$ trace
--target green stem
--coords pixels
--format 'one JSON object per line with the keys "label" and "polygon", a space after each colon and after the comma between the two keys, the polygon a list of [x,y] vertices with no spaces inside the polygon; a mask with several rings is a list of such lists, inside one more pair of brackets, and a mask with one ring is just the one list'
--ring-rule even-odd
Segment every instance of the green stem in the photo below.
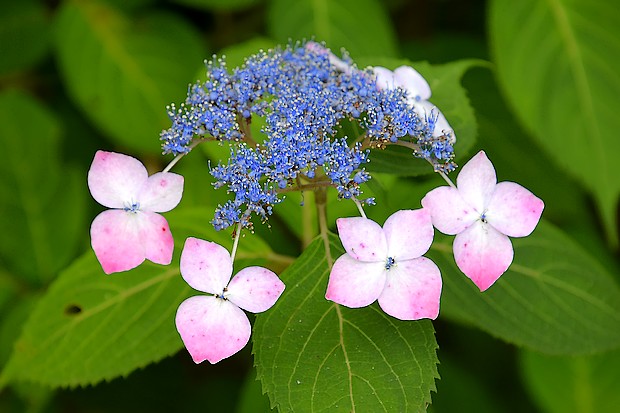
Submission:
{"label": "green stem", "polygon": [[239,113],[237,116],[237,120],[241,130],[242,135],[242,139],[249,145],[257,148],[258,144],[253,138],[250,126],[250,122],[249,119],[243,118]]}
{"label": "green stem", "polygon": [[315,213],[315,196],[313,191],[309,191],[303,194],[304,200],[302,208],[302,248],[306,248],[312,241],[317,234],[317,230],[315,226],[313,218]]}
{"label": "green stem", "polygon": [[328,265],[331,269],[334,261],[331,255],[330,243],[329,242],[327,221],[326,214],[327,188],[320,188],[315,191],[315,198],[316,202],[319,225],[320,234],[323,240]]}
{"label": "green stem", "polygon": [[280,188],[275,191],[278,193],[282,193],[302,191],[325,189],[334,185],[332,181],[316,181],[306,184],[299,184],[292,187],[288,187],[280,189]]}
{"label": "green stem", "polygon": [[234,240],[231,252],[231,261],[235,262],[234,261],[237,249],[240,236],[242,228],[242,226],[241,222],[239,222],[236,227],[234,236]]}
{"label": "green stem", "polygon": [[202,138],[193,140],[191,144],[190,144],[188,148],[188,152],[179,154],[164,168],[162,172],[164,173],[169,172],[172,167],[183,157],[189,153],[194,148],[199,144],[206,141],[215,140],[215,138],[210,137],[212,138]]}

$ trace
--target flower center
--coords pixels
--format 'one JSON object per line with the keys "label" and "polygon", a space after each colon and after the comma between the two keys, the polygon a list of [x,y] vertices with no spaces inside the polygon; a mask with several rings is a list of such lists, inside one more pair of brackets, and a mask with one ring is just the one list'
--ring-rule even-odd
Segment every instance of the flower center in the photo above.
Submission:
{"label": "flower center", "polygon": [[388,272],[395,264],[395,259],[392,257],[388,257],[385,264],[385,268]]}
{"label": "flower center", "polygon": [[480,216],[480,220],[484,223],[486,224],[487,223],[486,212],[487,211],[483,212]]}
{"label": "flower center", "polygon": [[140,207],[140,206],[139,202],[133,202],[131,205],[127,206],[124,207],[124,211],[128,212],[137,213]]}
{"label": "flower center", "polygon": [[225,287],[222,292],[221,294],[215,294],[215,297],[219,299],[225,300],[226,302],[227,298],[227,287]]}

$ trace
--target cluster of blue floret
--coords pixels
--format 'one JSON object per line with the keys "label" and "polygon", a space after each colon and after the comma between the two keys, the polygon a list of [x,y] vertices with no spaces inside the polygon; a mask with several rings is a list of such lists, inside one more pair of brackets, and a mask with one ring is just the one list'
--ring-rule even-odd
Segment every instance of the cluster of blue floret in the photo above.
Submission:
{"label": "cluster of blue floret", "polygon": [[[186,101],[179,107],[172,105],[167,110],[173,126],[160,134],[164,153],[183,154],[189,151],[194,140],[210,136],[219,141],[232,142],[230,158],[211,168],[217,187],[225,187],[235,197],[217,208],[212,223],[216,229],[223,229],[240,222],[244,226],[251,226],[251,214],[255,213],[265,220],[271,213],[273,206],[282,200],[281,191],[288,187],[328,177],[341,198],[360,198],[360,185],[371,178],[362,166],[368,161],[369,149],[362,149],[361,141],[365,140],[378,148],[405,138],[410,141],[433,141],[433,124],[417,116],[414,110],[408,106],[405,93],[402,89],[378,90],[372,71],[358,69],[342,71],[331,64],[328,53],[301,44],[259,53],[247,58],[243,66],[229,72],[222,58],[207,62],[207,80],[190,85]],[[354,122],[364,131],[363,139],[337,137],[343,121]],[[265,121],[260,140],[245,139],[249,123],[253,117],[262,117]],[[432,151],[429,156],[439,155],[449,161],[452,157],[452,148],[442,146],[441,151]]]}

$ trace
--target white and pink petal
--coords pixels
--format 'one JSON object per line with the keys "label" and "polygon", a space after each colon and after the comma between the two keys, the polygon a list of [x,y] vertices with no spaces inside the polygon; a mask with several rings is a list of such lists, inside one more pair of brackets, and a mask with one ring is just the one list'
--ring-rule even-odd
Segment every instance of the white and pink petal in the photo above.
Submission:
{"label": "white and pink petal", "polygon": [[394,74],[392,71],[384,67],[377,66],[372,68],[374,73],[376,77],[376,83],[378,90],[390,90],[396,87],[395,83]]}
{"label": "white and pink petal", "polygon": [[228,286],[226,295],[227,299],[239,307],[247,311],[254,313],[259,313],[265,311],[273,306],[284,290],[285,286],[275,273],[265,268],[256,266],[252,266],[243,269],[236,274],[230,282]]}
{"label": "white and pink petal", "polygon": [[384,288],[386,279],[385,262],[379,262],[370,263],[358,261],[347,254],[344,254],[336,260],[331,270],[326,295],[326,299],[351,308],[357,308],[367,306],[377,300]]}
{"label": "white and pink petal", "polygon": [[383,229],[375,222],[369,219],[361,217],[354,217],[350,218],[339,218],[336,222],[339,236],[346,252],[352,257],[358,260],[366,262],[373,262],[384,261],[387,257],[387,243]]}
{"label": "white and pink petal", "polygon": [[142,218],[141,214],[118,210],[108,210],[101,213],[94,219],[90,230],[92,247],[105,273],[109,274],[129,270],[138,266],[146,259],[145,248],[141,238]]}
{"label": "white and pink petal", "polygon": [[452,128],[443,114],[435,105],[430,102],[425,100],[409,102],[415,107],[417,114],[424,119],[434,118],[434,123],[433,136],[437,137],[448,134],[452,134],[452,140],[456,139]]}
{"label": "white and pink petal", "polygon": [[497,182],[495,170],[492,164],[483,151],[481,151],[463,166],[457,178],[457,185],[459,193],[465,201],[469,205],[480,214],[484,212],[494,192]]}
{"label": "white and pink petal", "polygon": [[233,267],[231,258],[229,252],[223,247],[216,243],[190,237],[185,242],[180,261],[180,271],[183,278],[191,287],[199,291],[215,294],[222,294],[223,290],[227,285],[232,274]]}
{"label": "white and pink petal", "polygon": [[137,198],[140,190],[148,178],[148,172],[142,163],[138,160],[132,157],[122,154],[111,152],[101,151],[97,151],[88,173],[88,185],[93,198],[102,205],[109,208],[121,208],[130,207],[132,203],[137,202]]}
{"label": "white and pink petal", "polygon": [[144,211],[161,212],[166,212],[171,210],[178,205],[182,197],[184,180],[183,176],[174,173],[166,172],[160,172],[152,175],[146,180],[139,193],[138,198],[140,205],[140,209]]}
{"label": "white and pink petal", "polygon": [[400,210],[388,217],[384,224],[383,228],[388,246],[388,251],[387,255],[397,260],[403,260],[416,258],[421,256],[428,251],[433,240],[434,234],[434,229],[431,220],[431,215],[428,209],[423,209],[413,210]]}
{"label": "white and pink petal", "polygon": [[400,66],[394,70],[393,75],[395,85],[406,89],[414,99],[427,101],[431,96],[431,90],[429,85],[425,78],[418,72],[410,66]]}
{"label": "white and pink petal", "polygon": [[457,265],[462,272],[476,284],[480,291],[485,291],[506,271],[512,262],[514,253],[511,242],[507,236],[494,229],[491,225],[478,221],[463,232],[456,236],[453,245],[454,256]]}
{"label": "white and pink petal", "polygon": [[540,219],[544,206],[544,202],[528,190],[520,185],[513,182],[502,182],[497,185],[492,198],[489,203],[486,218],[490,224],[500,232],[511,237],[523,237],[528,235],[534,230]]}
{"label": "white and pink petal", "polygon": [[397,262],[387,273],[386,285],[378,300],[380,307],[389,315],[402,320],[416,320],[424,318],[435,319],[439,313],[440,300],[442,285],[441,275],[439,269],[433,261],[424,257]]}
{"label": "white and pink petal", "polygon": [[144,251],[146,259],[158,264],[166,265],[171,264],[174,246],[174,242],[167,220],[162,216],[153,212],[138,212],[140,219],[140,241],[144,246]]}
{"label": "white and pink petal", "polygon": [[214,296],[193,296],[182,302],[177,311],[175,321],[177,329],[185,346],[189,352],[194,362],[198,364],[205,360],[214,364],[237,353],[248,343],[251,332],[251,324],[243,311],[230,302]]}
{"label": "white and pink petal", "polygon": [[432,190],[423,198],[421,202],[424,208],[430,212],[432,223],[440,232],[449,235],[454,235],[463,231],[477,220],[480,215],[468,204],[464,200],[457,189],[446,186],[442,186]]}

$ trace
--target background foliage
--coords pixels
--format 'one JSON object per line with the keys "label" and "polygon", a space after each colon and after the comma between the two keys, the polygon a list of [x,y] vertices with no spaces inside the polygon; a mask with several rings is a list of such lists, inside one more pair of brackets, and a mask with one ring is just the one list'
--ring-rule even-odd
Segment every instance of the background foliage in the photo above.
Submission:
{"label": "background foliage", "polygon": [[[433,412],[471,411],[617,412],[620,381],[620,298],[618,262],[618,197],[620,185],[614,163],[620,153],[618,102],[620,91],[620,15],[614,2],[603,0],[442,0],[319,0],[69,0],[61,1],[29,0],[0,3],[0,140],[7,156],[0,166],[0,394],[0,412],[217,411],[262,412],[276,406],[282,411],[423,411],[431,400]],[[435,102],[455,128],[459,164],[483,148],[496,167],[499,179],[520,182],[545,201],[544,220],[531,237],[515,241],[515,263],[494,287],[482,295],[457,269],[450,254],[451,238],[438,235],[429,256],[441,267],[444,284],[440,317],[435,322],[400,323],[373,308],[351,311],[323,301],[329,258],[343,252],[335,237],[327,253],[317,231],[311,195],[289,197],[276,211],[270,227],[258,226],[256,233],[241,240],[236,266],[265,265],[280,273],[288,288],[274,309],[254,320],[253,345],[215,366],[193,365],[173,326],[177,304],[194,292],[178,277],[178,254],[186,236],[198,236],[228,245],[230,234],[213,232],[208,222],[214,208],[227,194],[212,191],[206,161],[220,157],[222,147],[210,146],[187,157],[174,169],[187,178],[182,204],[166,216],[175,235],[176,255],[170,268],[147,264],[129,272],[105,277],[89,248],[88,222],[102,209],[87,194],[86,173],[97,148],[127,153],[142,159],[151,171],[160,170],[168,160],[160,156],[158,133],[169,125],[164,106],[183,100],[188,83],[204,76],[202,60],[225,53],[232,68],[261,48],[313,37],[337,51],[344,47],[360,65],[396,66],[410,62],[429,80]],[[396,209],[418,208],[422,195],[443,181],[400,153],[373,153],[370,166],[376,173],[365,192],[376,195],[379,205],[366,211],[380,223]],[[355,207],[328,195],[328,219],[356,214]]]}

